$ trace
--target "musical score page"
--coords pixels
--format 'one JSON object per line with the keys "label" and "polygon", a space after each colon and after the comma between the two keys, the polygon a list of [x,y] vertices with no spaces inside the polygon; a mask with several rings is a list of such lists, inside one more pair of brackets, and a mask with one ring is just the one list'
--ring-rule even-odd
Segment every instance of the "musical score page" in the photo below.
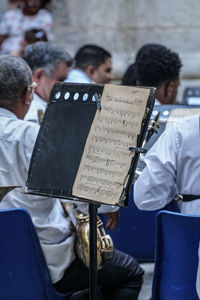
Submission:
{"label": "musical score page", "polygon": [[129,147],[136,147],[137,137],[140,133],[142,120],[144,116],[148,99],[151,89],[132,87],[111,85],[107,83],[104,88],[101,100],[101,109],[97,110],[87,140],[79,168],[73,187],[73,195],[79,197],[101,203],[117,205],[127,180],[129,170],[134,153],[129,150]]}
{"label": "musical score page", "polygon": [[185,117],[188,117],[196,114],[200,114],[200,108],[175,108],[177,109],[172,109],[170,113],[170,115],[167,121],[166,128],[173,124],[175,122]]}

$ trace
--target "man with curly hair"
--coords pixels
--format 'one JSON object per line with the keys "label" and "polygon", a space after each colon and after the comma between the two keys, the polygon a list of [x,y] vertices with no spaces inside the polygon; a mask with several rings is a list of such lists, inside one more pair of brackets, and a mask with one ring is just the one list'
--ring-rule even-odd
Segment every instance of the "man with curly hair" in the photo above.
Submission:
{"label": "man with curly hair", "polygon": [[136,84],[140,86],[153,86],[157,88],[156,93],[156,100],[155,104],[174,104],[175,102],[180,81],[179,75],[182,64],[178,54],[174,52],[162,45],[156,44],[145,44],[138,52],[136,59],[135,67],[136,77]]}
{"label": "man with curly hair", "polygon": [[[193,115],[176,122],[167,128],[148,152],[145,158],[146,165],[142,173],[134,184],[134,200],[138,208],[142,210],[157,210],[169,204],[174,198],[176,194],[181,195],[180,209],[182,213],[189,214],[199,214],[200,210],[200,188],[199,184],[200,170],[199,166],[200,162],[199,150],[200,146],[200,114]],[[144,85],[150,84],[158,87],[157,92],[157,98],[165,104],[166,99],[171,99],[172,104],[179,80],[179,72],[181,67],[181,63],[178,55],[174,53],[162,46],[160,47],[157,44],[156,48],[148,49],[139,59],[139,67],[138,71],[140,79]],[[160,53],[156,50],[160,48]],[[161,74],[161,68],[163,71]]]}

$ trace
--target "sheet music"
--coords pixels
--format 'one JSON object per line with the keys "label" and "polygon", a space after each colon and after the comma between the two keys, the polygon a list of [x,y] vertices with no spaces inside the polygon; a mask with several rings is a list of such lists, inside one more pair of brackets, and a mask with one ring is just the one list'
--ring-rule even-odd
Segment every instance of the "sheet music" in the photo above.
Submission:
{"label": "sheet music", "polygon": [[73,195],[79,197],[103,203],[115,205],[118,204],[124,186],[126,182],[132,158],[134,154],[128,150],[131,147],[136,147],[137,135],[140,134],[142,120],[144,116],[147,102],[150,93],[150,89],[111,85],[105,85],[101,100],[101,109],[97,111],[89,133],[82,158],[73,188]]}
{"label": "sheet music", "polygon": [[2,200],[7,193],[16,188],[20,186],[0,186],[0,202]]}
{"label": "sheet music", "polygon": [[175,122],[185,117],[188,117],[196,114],[200,114],[200,108],[175,108],[177,109],[172,109],[170,113],[170,115],[167,121],[166,128],[173,124]]}

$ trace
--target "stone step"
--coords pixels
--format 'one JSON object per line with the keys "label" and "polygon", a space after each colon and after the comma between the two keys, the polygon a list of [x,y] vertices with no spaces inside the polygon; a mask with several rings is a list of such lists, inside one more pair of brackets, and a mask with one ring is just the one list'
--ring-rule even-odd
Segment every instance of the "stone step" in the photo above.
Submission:
{"label": "stone step", "polygon": [[138,300],[150,300],[151,296],[152,286],[153,275],[154,269],[154,263],[140,263],[141,267],[143,268],[145,272],[144,277],[144,281],[141,292],[140,293]]}

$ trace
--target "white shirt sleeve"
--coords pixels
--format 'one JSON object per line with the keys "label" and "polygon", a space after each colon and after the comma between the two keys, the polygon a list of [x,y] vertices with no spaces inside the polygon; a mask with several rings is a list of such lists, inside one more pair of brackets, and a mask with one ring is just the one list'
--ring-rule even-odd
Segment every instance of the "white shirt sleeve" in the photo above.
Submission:
{"label": "white shirt sleeve", "polygon": [[175,135],[175,126],[171,126],[170,128],[165,131],[149,151],[146,156],[145,160],[146,166],[142,173],[134,185],[134,200],[137,207],[142,210],[154,210],[159,209],[163,207],[171,201],[174,197],[176,193],[176,180],[177,158],[178,152],[176,142],[177,144],[177,135]]}

